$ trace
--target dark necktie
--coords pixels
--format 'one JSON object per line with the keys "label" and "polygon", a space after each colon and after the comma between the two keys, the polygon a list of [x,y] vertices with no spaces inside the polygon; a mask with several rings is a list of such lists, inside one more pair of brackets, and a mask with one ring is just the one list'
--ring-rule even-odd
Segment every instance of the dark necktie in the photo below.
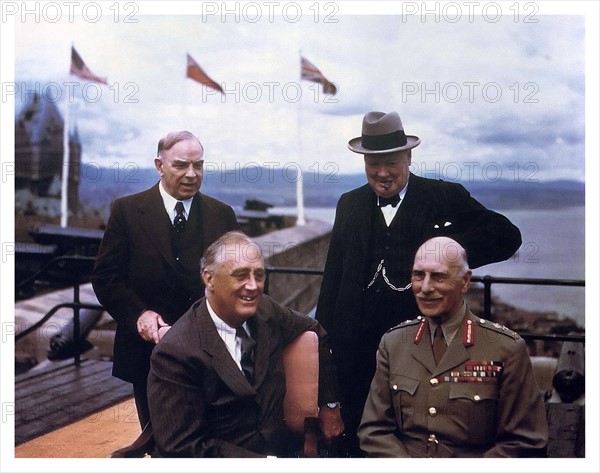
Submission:
{"label": "dark necktie", "polygon": [[387,198],[379,196],[378,201],[378,206],[380,207],[384,207],[388,205],[391,205],[392,207],[396,207],[400,201],[400,198],[398,194],[394,195],[394,196]]}
{"label": "dark necktie", "polygon": [[243,327],[236,328],[236,336],[241,339],[241,364],[244,374],[250,383],[252,384],[254,379],[254,348],[256,344],[255,339],[251,338]]}
{"label": "dark necktie", "polygon": [[174,219],[173,223],[175,228],[178,233],[180,233],[184,230],[186,223],[186,219],[184,213],[184,207],[182,202],[178,201],[175,207],[177,213]]}
{"label": "dark necktie", "polygon": [[437,365],[443,356],[446,350],[447,346],[444,340],[443,332],[442,331],[441,326],[437,326],[434,333],[433,348],[433,352],[435,361]]}

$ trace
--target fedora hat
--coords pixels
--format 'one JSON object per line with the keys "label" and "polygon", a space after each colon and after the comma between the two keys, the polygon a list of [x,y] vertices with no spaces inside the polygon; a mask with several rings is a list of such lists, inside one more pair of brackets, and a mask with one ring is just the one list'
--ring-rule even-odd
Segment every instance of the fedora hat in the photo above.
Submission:
{"label": "fedora hat", "polygon": [[350,140],[348,144],[348,148],[355,153],[366,154],[381,154],[404,150],[412,149],[420,144],[420,140],[417,136],[405,135],[402,123],[399,114],[395,112],[386,113],[382,112],[373,111],[368,113],[363,117],[362,128],[362,136]]}

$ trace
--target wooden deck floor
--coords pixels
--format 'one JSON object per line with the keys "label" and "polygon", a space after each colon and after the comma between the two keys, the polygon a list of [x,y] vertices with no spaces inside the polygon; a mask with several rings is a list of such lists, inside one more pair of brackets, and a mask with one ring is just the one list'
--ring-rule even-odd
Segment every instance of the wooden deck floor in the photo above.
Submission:
{"label": "wooden deck floor", "polygon": [[[19,445],[39,436],[76,422],[85,418],[94,419],[94,415],[133,396],[131,385],[111,376],[112,362],[84,359],[78,367],[70,360],[53,363],[41,372],[34,371],[17,376],[15,380],[15,445]],[[129,413],[121,412],[122,421],[132,422],[139,429],[134,408]]]}
{"label": "wooden deck floor", "polygon": [[[83,355],[80,365],[75,365],[73,359],[52,362],[47,359],[50,338],[72,319],[74,313],[69,309],[61,309],[38,330],[21,339],[15,346],[15,357],[20,356],[37,360],[38,364],[32,369],[15,377],[15,447],[19,446],[45,435],[59,430],[59,436],[65,434],[63,428],[81,422],[88,427],[97,422],[106,423],[110,414],[102,414],[120,405],[118,414],[112,415],[113,420],[111,424],[132,426],[135,431],[140,431],[134,404],[119,404],[133,396],[131,385],[113,377],[111,373],[112,367],[111,355],[114,330],[94,330],[88,337],[94,344],[94,349]],[[15,320],[20,331],[41,319],[48,310],[56,305],[73,300],[73,289],[69,288],[33,297],[15,304]],[[80,289],[81,302],[97,303],[91,284],[83,284]],[[41,447],[39,456],[47,456],[47,450]],[[117,448],[130,442],[131,438],[127,435],[126,442],[118,444]],[[77,448],[77,442],[70,442],[73,448]]]}
{"label": "wooden deck floor", "polygon": [[113,451],[130,443],[141,433],[133,399],[129,399],[90,416],[21,444],[15,448],[15,458],[108,458]]}

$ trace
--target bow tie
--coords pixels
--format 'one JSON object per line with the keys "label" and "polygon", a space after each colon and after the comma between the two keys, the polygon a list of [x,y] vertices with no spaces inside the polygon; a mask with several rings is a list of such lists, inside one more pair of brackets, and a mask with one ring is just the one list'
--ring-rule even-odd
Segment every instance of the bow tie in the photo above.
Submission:
{"label": "bow tie", "polygon": [[400,201],[400,198],[398,194],[395,195],[391,197],[387,198],[386,198],[379,196],[378,199],[378,207],[384,207],[388,205],[391,205],[392,207],[396,207]]}

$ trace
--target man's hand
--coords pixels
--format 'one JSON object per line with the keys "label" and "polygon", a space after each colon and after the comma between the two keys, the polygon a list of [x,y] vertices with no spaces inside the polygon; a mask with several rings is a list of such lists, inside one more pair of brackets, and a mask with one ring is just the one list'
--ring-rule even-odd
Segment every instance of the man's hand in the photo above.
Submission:
{"label": "man's hand", "polygon": [[159,328],[168,326],[168,325],[159,314],[151,310],[146,310],[139,317],[136,324],[138,332],[143,339],[154,343],[158,343],[160,338],[159,335]]}
{"label": "man's hand", "polygon": [[328,405],[322,406],[319,410],[319,416],[320,426],[326,440],[331,440],[342,434],[345,428],[341,415],[339,402],[334,408],[326,406]]}

